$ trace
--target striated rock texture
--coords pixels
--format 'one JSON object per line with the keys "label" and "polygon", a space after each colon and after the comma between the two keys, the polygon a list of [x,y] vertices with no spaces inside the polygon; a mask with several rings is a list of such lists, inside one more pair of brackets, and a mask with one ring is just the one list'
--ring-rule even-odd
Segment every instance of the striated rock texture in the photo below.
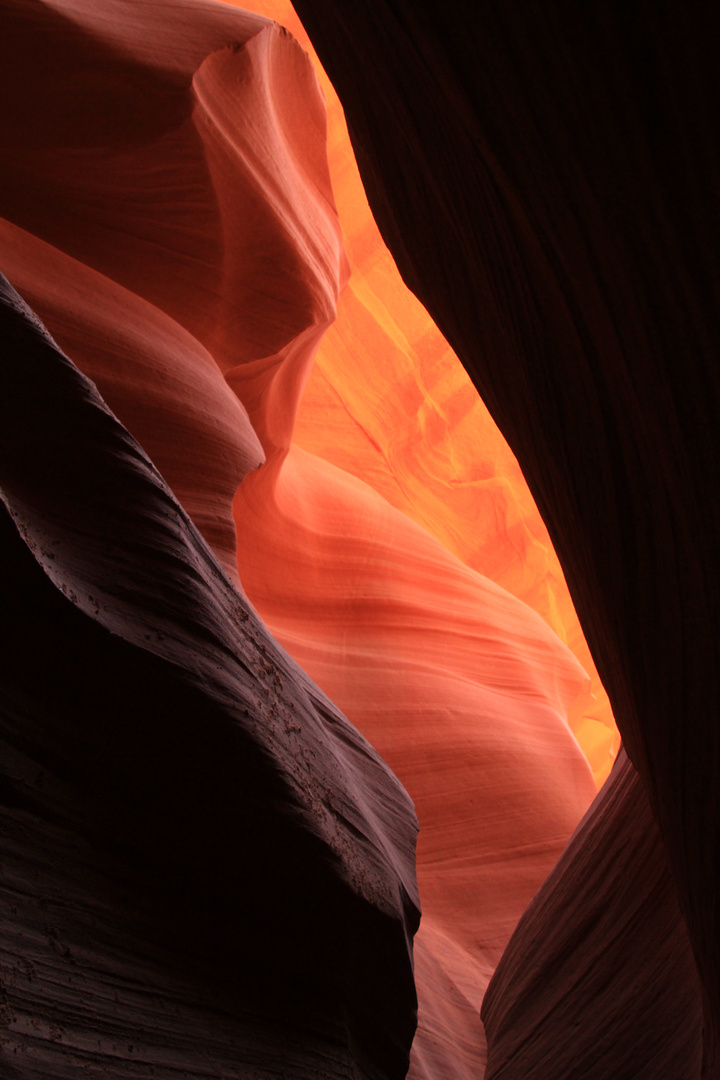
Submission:
{"label": "striated rock texture", "polygon": [[550,1076],[556,1079],[624,1077],[645,1080],[696,1078],[700,1075],[702,1051],[702,1015],[700,986],[685,925],[681,918],[662,843],[642,783],[622,750],[612,773],[558,863],[528,907],[497,968],[483,1002],[482,1014],[490,1049],[486,1080]]}
{"label": "striated rock texture", "polygon": [[312,1076],[404,1076],[415,1021],[410,942],[419,914],[413,867],[414,815],[407,795],[374,751],[283,651],[231,585],[200,535],[139,447],[3,278],[1,316],[4,347],[0,389],[2,488],[3,881],[2,1050],[3,1076],[32,1077],[209,1075]]}
{"label": "striated rock texture", "polygon": [[[297,8],[342,99],[372,208],[401,271],[457,351],[517,456],[550,531],[619,726],[655,817],[701,980],[703,1000],[703,1075],[718,1076],[720,1019],[720,737],[717,719],[720,703],[718,536],[718,318],[718,119],[717,13],[703,4],[544,4],[533,8],[407,0],[338,6],[325,0],[298,0]],[[637,1025],[649,1024],[659,1033],[676,1022],[669,995],[661,995],[668,1012],[638,1011]],[[513,1009],[512,993],[493,1004],[493,1031],[506,1031],[498,1016]],[[608,952],[607,964],[622,962],[630,980],[637,955]],[[695,989],[689,976],[673,988],[692,1007]],[[639,1046],[629,1076],[649,1068]],[[616,1046],[617,1061],[628,1060],[629,1046]],[[628,841],[643,846],[642,829]]]}
{"label": "striated rock texture", "polygon": [[18,107],[5,111],[0,126],[4,158],[0,195],[5,271],[141,442],[232,575],[237,575],[232,500],[243,475],[264,461],[260,420],[253,428],[221,372],[240,363],[262,365],[249,376],[248,399],[266,392],[280,397],[277,423],[291,424],[293,410],[267,357],[304,335],[303,363],[310,363],[313,346],[332,317],[345,262],[325,164],[324,110],[314,75],[303,53],[289,36],[258,16],[205,2],[155,4],[27,3],[3,3],[3,95]]}

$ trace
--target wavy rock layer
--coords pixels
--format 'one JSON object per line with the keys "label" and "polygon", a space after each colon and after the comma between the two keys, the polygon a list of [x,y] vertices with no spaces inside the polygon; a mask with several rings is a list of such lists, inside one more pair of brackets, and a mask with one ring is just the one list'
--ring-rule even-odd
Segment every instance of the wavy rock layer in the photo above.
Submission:
{"label": "wavy rock layer", "polygon": [[155,306],[87,266],[7,222],[0,222],[0,242],[5,270],[82,370],[101,388],[106,402],[137,436],[231,577],[237,580],[236,539],[231,507],[235,492],[244,475],[264,462],[264,453],[245,410],[228,387],[212,357],[193,336]]}
{"label": "wavy rock layer", "polygon": [[404,1075],[415,1019],[409,939],[419,916],[413,869],[414,816],[406,793],[370,747],[277,645],[225,577],[211,552],[141,449],[3,279],[1,316],[4,347],[0,401],[3,507],[3,859],[3,1066],[12,1076],[134,1076],[207,1075],[208,1066],[261,1075]]}
{"label": "wavy rock layer", "polygon": [[587,691],[569,706],[568,721],[592,767],[599,787],[609,773],[619,742],[608,700],[598,677],[546,529],[514,457],[457,358],[420,303],[405,286],[373,220],[352,151],[340,103],[289,0],[256,0],[249,6],[289,27],[314,58],[328,108],[328,161],[352,275],[339,300],[337,319],[323,338],[298,411],[293,438],[296,444],[364,481],[443,544],[464,563],[506,589],[537,611],[574,653],[591,678]]}
{"label": "wavy rock layer", "polygon": [[[583,673],[540,617],[497,586],[469,570],[427,534],[361,482],[294,447],[277,474],[272,464],[246,478],[236,498],[237,523],[246,542],[238,553],[243,583],[276,637],[347,713],[397,774],[413,798],[421,825],[417,863],[424,918],[417,940],[420,1029],[413,1053],[416,1058],[428,1036],[431,1048],[453,1043],[454,1032],[474,1012],[472,1067],[482,1059],[482,1035],[477,1015],[487,982],[522,911],[555,862],[593,793],[591,774],[563,719],[566,707],[583,684]],[[453,1050],[448,1065],[454,1076],[462,1061]]]}
{"label": "wavy rock layer", "polygon": [[[718,490],[718,231],[717,79],[715,15],[702,5],[579,6],[548,4],[525,14],[514,8],[379,0],[351,9],[320,0],[298,0],[297,8],[343,101],[371,205],[399,267],[458,353],[517,456],[552,536],[619,726],[657,820],[700,975],[704,1002],[704,1075],[717,1076],[720,1021],[719,829],[720,586],[717,556]],[[647,1022],[675,1024],[675,1011]],[[686,983],[675,990],[692,1001],[694,989]]]}

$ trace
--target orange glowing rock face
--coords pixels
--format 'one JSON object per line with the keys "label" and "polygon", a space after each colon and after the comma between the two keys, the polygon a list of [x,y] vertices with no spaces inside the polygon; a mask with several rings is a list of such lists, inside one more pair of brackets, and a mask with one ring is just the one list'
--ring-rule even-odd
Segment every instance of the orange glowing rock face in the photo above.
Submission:
{"label": "orange glowing rock face", "polygon": [[592,768],[598,788],[607,776],[620,744],[611,709],[583,635],[552,544],[516,460],[461,365],[423,307],[403,283],[371,215],[353,156],[341,105],[291,4],[285,0],[257,0],[244,6],[272,18],[290,29],[313,59],[326,100],[328,120],[328,159],[333,189],[352,272],[338,303],[337,319],[324,336],[305,388],[294,430],[294,443],[366,482],[392,504],[423,527],[468,566],[491,579],[535,609],[574,653],[591,679],[586,691],[569,706],[568,721]]}

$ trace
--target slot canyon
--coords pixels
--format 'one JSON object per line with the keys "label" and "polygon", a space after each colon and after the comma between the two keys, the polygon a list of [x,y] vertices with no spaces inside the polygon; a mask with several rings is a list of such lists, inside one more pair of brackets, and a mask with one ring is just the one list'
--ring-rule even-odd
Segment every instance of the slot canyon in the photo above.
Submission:
{"label": "slot canyon", "polygon": [[0,484],[2,667],[0,706],[0,1077],[9,1080],[541,1080],[710,1080],[720,1076],[720,689],[719,475],[720,15],[700,0],[512,3],[412,0],[0,0]]}

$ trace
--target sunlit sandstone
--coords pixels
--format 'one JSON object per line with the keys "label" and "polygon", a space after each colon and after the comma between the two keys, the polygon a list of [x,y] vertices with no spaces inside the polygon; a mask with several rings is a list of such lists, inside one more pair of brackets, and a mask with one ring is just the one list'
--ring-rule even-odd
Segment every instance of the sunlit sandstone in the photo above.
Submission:
{"label": "sunlit sandstone", "polygon": [[586,644],[550,539],[513,455],[464,370],[423,307],[403,283],[372,218],[356,166],[340,103],[289,0],[257,0],[248,6],[290,28],[313,58],[328,108],[328,163],[352,274],[339,300],[337,320],[324,336],[303,394],[294,432],[295,443],[366,482],[435,537],[466,564],[496,582],[539,612],[563,641],[567,643],[591,678],[588,691],[569,706],[568,720],[592,766],[598,785],[607,777],[619,743],[609,703]]}

